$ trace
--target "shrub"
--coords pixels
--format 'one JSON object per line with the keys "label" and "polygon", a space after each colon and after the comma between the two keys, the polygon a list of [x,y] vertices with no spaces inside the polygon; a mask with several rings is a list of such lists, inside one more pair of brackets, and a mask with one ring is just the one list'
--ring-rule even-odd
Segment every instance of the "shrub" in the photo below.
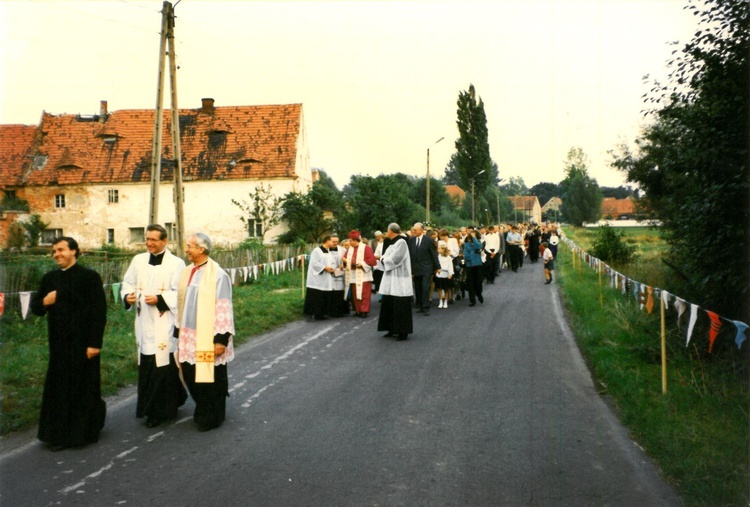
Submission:
{"label": "shrub", "polygon": [[613,262],[621,264],[627,264],[635,260],[636,254],[637,246],[633,245],[628,245],[624,239],[624,234],[622,231],[618,232],[608,225],[604,225],[599,228],[596,238],[594,239],[593,246],[590,253],[605,262]]}

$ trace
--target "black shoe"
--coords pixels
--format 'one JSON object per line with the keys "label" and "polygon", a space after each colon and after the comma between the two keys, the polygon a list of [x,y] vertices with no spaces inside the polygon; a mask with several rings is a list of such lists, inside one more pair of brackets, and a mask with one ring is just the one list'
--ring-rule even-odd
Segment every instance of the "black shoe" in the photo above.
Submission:
{"label": "black shoe", "polygon": [[399,334],[397,340],[395,341],[403,341],[407,340],[407,334]]}
{"label": "black shoe", "polygon": [[368,313],[367,312],[363,312],[357,315],[361,318],[366,318],[368,317]]}
{"label": "black shoe", "polygon": [[327,317],[323,316],[316,316],[315,315],[314,320],[319,321],[327,320]]}
{"label": "black shoe", "polygon": [[58,452],[68,448],[69,446],[65,444],[54,444],[49,447],[49,448],[51,452]]}
{"label": "black shoe", "polygon": [[454,300],[450,299],[447,302],[447,304],[452,305],[454,304]]}
{"label": "black shoe", "polygon": [[148,417],[145,423],[145,427],[149,428],[153,428],[158,427],[161,423],[161,421],[155,418]]}
{"label": "black shoe", "polygon": [[547,280],[544,284],[551,284],[551,280]]}
{"label": "black shoe", "polygon": [[476,305],[476,304],[477,303],[473,302],[468,305],[471,307],[472,307]]}
{"label": "black shoe", "polygon": [[214,423],[212,424],[199,424],[198,423],[197,428],[199,432],[204,432],[212,430],[217,428],[222,424],[218,423]]}
{"label": "black shoe", "polygon": [[483,304],[484,300],[482,295],[477,295],[477,298],[480,304]]}
{"label": "black shoe", "polygon": [[397,334],[390,332],[386,333],[388,334],[383,335],[383,337],[389,338],[397,336],[395,335]]}

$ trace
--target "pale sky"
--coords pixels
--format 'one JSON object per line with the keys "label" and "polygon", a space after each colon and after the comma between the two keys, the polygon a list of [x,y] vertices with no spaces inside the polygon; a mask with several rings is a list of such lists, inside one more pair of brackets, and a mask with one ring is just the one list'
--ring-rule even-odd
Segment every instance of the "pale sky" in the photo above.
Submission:
{"label": "pale sky", "polygon": [[[333,1],[212,1],[182,0],[175,6],[179,108],[199,108],[203,97],[215,98],[215,106],[303,103],[311,166],[325,170],[342,188],[353,174],[403,173],[424,177],[426,169],[426,149],[430,146],[430,173],[438,179],[455,149],[457,96],[472,83],[485,103],[492,159],[499,165],[501,178],[522,177],[527,185],[563,180],[563,163],[570,147],[581,146],[590,159],[589,173],[604,187],[625,184],[624,175],[610,168],[608,151],[623,141],[632,142],[642,125],[643,96],[650,88],[642,76],[663,77],[676,40],[682,48],[696,30],[696,17],[683,9],[688,0],[631,0]],[[37,124],[43,111],[54,114],[98,114],[100,100],[107,100],[110,110],[155,108],[162,0],[117,0],[73,2],[62,0],[4,1],[0,1],[0,123]],[[164,104],[169,107],[168,80]]]}

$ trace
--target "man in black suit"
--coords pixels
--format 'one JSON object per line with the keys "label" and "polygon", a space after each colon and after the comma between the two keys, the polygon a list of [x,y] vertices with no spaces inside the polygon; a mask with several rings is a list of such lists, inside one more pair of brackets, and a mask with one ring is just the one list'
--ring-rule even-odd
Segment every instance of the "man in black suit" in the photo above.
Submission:
{"label": "man in black suit", "polygon": [[413,234],[408,241],[409,250],[411,261],[412,275],[416,300],[417,312],[422,312],[425,316],[429,316],[430,306],[430,289],[432,274],[440,268],[440,266],[435,243],[431,238],[424,234],[424,227],[422,223],[416,223],[412,229]]}

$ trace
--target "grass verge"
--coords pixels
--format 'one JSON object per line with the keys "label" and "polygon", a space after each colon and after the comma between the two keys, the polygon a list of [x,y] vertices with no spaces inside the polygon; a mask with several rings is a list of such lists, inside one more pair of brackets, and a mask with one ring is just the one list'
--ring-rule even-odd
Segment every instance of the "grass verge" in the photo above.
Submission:
{"label": "grass verge", "polygon": [[[597,274],[585,264],[581,270],[572,267],[570,252],[566,245],[561,245],[556,266],[563,296],[580,349],[588,361],[600,391],[610,397],[632,436],[659,465],[666,479],[675,485],[688,505],[747,505],[750,501],[750,432],[747,342],[739,352],[733,341],[735,330],[729,323],[717,339],[712,354],[708,354],[707,327],[696,328],[690,347],[685,348],[686,320],[678,329],[674,309],[667,313],[667,394],[662,394],[660,313],[658,303],[651,315],[641,310],[632,297],[628,298],[604,284],[600,286]],[[583,241],[574,240],[583,248]]]}
{"label": "grass verge", "polygon": [[[32,428],[37,423],[48,359],[46,319],[30,315],[25,321],[12,312],[6,312],[0,320],[0,335],[3,339],[0,348],[0,435]],[[291,321],[302,318],[303,303],[301,274],[299,270],[285,272],[272,276],[261,276],[259,280],[234,288],[233,299],[236,335],[235,344],[242,344],[254,337]],[[102,352],[102,391],[104,396],[115,395],[120,388],[134,384],[137,379],[137,367],[133,315],[118,304],[110,303],[108,310],[108,319]]]}

